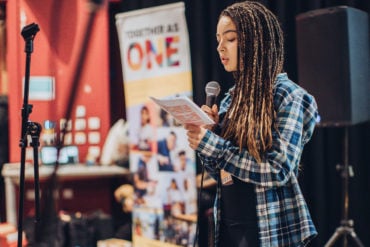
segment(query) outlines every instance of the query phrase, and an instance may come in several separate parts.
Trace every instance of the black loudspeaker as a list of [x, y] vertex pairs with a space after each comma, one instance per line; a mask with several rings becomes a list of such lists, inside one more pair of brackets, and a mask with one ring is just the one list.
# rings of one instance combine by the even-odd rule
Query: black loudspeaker
[[296, 24], [299, 84], [313, 94], [316, 99], [318, 105], [320, 118], [321, 120], [319, 124], [323, 126], [347, 126], [370, 120], [370, 93], [369, 58], [370, 54], [369, 49], [369, 22], [367, 13], [357, 9], [345, 6], [339, 6], [324, 9], [320, 9], [300, 14], [296, 16]]

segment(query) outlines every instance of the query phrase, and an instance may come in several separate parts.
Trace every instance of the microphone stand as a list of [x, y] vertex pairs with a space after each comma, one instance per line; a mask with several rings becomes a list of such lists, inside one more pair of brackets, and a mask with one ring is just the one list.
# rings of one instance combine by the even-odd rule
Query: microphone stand
[[[33, 48], [33, 40], [39, 29], [38, 25], [33, 23], [23, 28], [21, 33], [26, 42], [25, 52], [27, 53], [26, 60], [26, 67], [24, 93], [24, 101], [22, 111], [22, 125], [20, 145], [21, 149], [21, 161], [20, 178], [19, 205], [18, 228], [18, 243], [17, 247], [22, 247], [23, 216], [25, 168], [25, 158], [27, 143], [27, 136], [31, 135], [32, 140], [31, 144], [34, 149], [34, 170], [35, 192], [35, 211], [36, 219], [34, 223], [41, 223], [40, 216], [39, 189], [38, 157], [38, 153], [37, 149], [39, 145], [39, 138], [41, 130], [41, 124], [30, 122], [28, 119], [29, 115], [32, 111], [32, 105], [28, 105], [29, 81], [30, 61]], [[102, 4], [104, 0], [91, 0], [88, 1], [90, 13], [86, 29], [86, 34], [83, 40], [81, 52], [78, 58], [77, 67], [73, 78], [72, 87], [71, 87], [67, 109], [64, 115], [67, 120], [70, 119], [79, 84], [79, 80], [82, 72], [82, 63], [85, 58], [87, 51], [88, 42], [97, 11]], [[50, 179], [51, 185], [51, 192], [56, 186], [57, 181], [56, 176], [59, 165], [58, 158]], [[64, 143], [64, 137], [67, 130], [66, 124], [62, 129], [61, 134], [61, 139], [57, 144], [57, 158], [59, 155], [60, 149]], [[37, 231], [40, 230], [38, 224], [36, 226]], [[40, 228], [44, 227], [40, 224]]]
[[57, 157], [55, 165], [51, 174], [46, 180], [47, 188], [44, 193], [46, 198], [45, 207], [46, 216], [37, 229], [36, 240], [36, 245], [39, 241], [43, 241], [42, 237], [48, 236], [48, 234], [55, 234], [55, 232], [50, 232], [50, 226], [55, 218], [56, 202], [57, 198], [54, 197], [54, 192], [57, 191], [58, 183], [58, 179], [57, 172], [59, 168], [59, 161], [60, 151], [64, 144], [65, 135], [67, 134], [68, 122], [71, 118], [72, 112], [80, 85], [80, 80], [83, 70], [84, 60], [85, 60], [92, 31], [95, 19], [99, 9], [103, 2], [103, 0], [87, 0], [88, 6], [89, 14], [85, 29], [85, 34], [80, 45], [81, 48], [77, 58], [76, 66], [69, 91], [67, 106], [63, 116], [66, 122], [61, 128], [56, 140], [57, 153]]
[[22, 247], [23, 233], [23, 218], [24, 196], [25, 167], [26, 148], [28, 144], [28, 135], [30, 135], [32, 140], [30, 144], [33, 148], [34, 164], [34, 176], [35, 198], [35, 211], [36, 218], [35, 223], [38, 223], [40, 219], [39, 194], [39, 183], [38, 160], [38, 155], [39, 139], [42, 128], [40, 124], [29, 121], [29, 116], [32, 111], [32, 105], [28, 104], [29, 85], [30, 69], [31, 54], [33, 51], [33, 40], [37, 32], [40, 30], [37, 24], [33, 23], [32, 24], [25, 26], [22, 30], [21, 34], [25, 41], [26, 62], [24, 86], [24, 91], [22, 113], [21, 136], [19, 145], [21, 148], [20, 179], [19, 184], [20, 185], [19, 192], [19, 200], [18, 223], [18, 247]]

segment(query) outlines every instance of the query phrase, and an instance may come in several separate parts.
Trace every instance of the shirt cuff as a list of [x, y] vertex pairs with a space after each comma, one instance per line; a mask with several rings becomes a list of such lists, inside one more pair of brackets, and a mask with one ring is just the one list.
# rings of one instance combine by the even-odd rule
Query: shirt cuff
[[218, 158], [223, 149], [224, 144], [225, 140], [212, 132], [213, 131], [207, 130], [206, 133], [200, 142], [196, 150], [197, 151], [201, 154], [207, 157], [212, 158]]

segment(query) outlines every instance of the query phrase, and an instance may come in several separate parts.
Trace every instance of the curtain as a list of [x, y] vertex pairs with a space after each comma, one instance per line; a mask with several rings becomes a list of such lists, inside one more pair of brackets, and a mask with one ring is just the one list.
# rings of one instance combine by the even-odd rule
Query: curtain
[[[323, 246], [341, 224], [343, 204], [342, 171], [337, 170], [337, 166], [343, 166], [344, 156], [344, 128], [316, 128], [311, 141], [306, 145], [301, 161], [302, 165], [299, 180], [314, 221], [319, 233], [318, 237], [313, 242], [311, 246]], [[222, 1], [190, 0], [185, 0], [186, 15], [189, 31], [192, 68], [193, 75], [194, 101], [199, 104], [203, 104], [205, 100], [204, 88], [207, 82], [213, 80], [219, 81], [222, 86], [221, 95], [231, 85], [232, 79], [231, 75], [225, 72], [216, 53], [216, 42], [215, 33], [218, 16], [221, 10], [236, 1], [226, 0]], [[370, 207], [370, 156], [370, 122], [364, 122], [348, 128], [349, 135], [348, 162], [353, 169], [355, 175], [349, 179], [349, 218], [354, 220], [354, 230], [365, 246], [370, 246], [370, 215], [368, 211]], [[312, 10], [334, 6], [345, 5], [365, 11], [370, 13], [370, 0], [351, 0], [265, 0], [261, 2], [279, 17], [285, 34], [286, 57], [285, 68], [290, 78], [298, 83], [297, 72], [297, 58], [295, 34], [295, 19], [296, 15]], [[168, 0], [123, 0], [118, 4], [111, 4], [111, 17], [113, 21], [115, 13], [176, 2]], [[113, 63], [112, 72], [115, 67], [119, 70], [120, 65], [115, 66], [119, 61], [115, 60]], [[338, 245], [342, 241], [337, 241]]]

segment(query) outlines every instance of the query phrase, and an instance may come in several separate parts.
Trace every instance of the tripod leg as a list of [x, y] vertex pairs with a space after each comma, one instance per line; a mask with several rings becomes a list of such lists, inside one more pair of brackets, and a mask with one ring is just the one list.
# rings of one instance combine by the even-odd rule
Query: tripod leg
[[333, 235], [331, 237], [325, 245], [325, 247], [329, 247], [333, 246], [333, 245], [336, 241], [341, 235], [343, 232], [343, 231], [342, 227], [338, 227], [340, 228], [337, 228]]
[[352, 230], [349, 235], [351, 236], [354, 241], [357, 245], [359, 247], [364, 247], [363, 243], [361, 241], [358, 237], [356, 233]]

